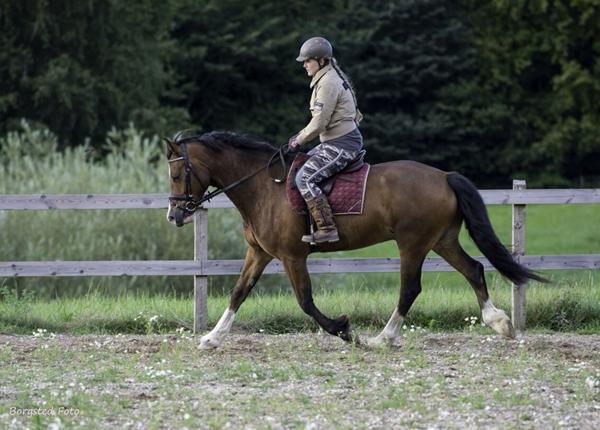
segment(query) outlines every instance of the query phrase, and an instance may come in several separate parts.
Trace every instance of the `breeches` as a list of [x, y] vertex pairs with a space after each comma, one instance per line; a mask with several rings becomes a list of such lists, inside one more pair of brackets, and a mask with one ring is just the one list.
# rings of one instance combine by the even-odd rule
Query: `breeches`
[[311, 150], [308, 154], [310, 157], [297, 173], [295, 179], [296, 184], [302, 196], [306, 201], [322, 194], [322, 190], [319, 188], [318, 184], [337, 173], [343, 169], [358, 156], [359, 151], [352, 151], [339, 148], [326, 142], [320, 144]]

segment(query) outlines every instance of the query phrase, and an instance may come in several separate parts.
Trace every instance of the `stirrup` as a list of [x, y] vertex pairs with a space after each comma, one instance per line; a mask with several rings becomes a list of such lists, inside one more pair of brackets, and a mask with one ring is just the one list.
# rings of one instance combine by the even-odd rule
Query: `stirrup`
[[301, 237], [301, 241], [307, 243], [308, 243], [312, 246], [316, 245], [316, 243], [314, 240], [315, 227], [314, 220], [310, 212], [311, 211], [308, 211], [307, 218], [310, 233], [308, 235], [304, 235]]
[[305, 235], [302, 236], [301, 239], [302, 242], [308, 243], [311, 245], [316, 245], [316, 243], [314, 240], [314, 236], [312, 232], [311, 234]]

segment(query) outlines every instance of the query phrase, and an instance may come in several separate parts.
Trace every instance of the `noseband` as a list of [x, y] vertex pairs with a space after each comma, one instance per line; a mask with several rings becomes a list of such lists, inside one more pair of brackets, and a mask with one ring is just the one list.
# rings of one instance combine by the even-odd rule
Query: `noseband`
[[168, 161], [168, 164], [179, 161], [183, 161], [185, 170], [185, 190], [184, 194], [178, 194], [169, 196], [169, 201], [173, 203], [176, 202], [185, 202], [184, 206], [177, 206], [184, 211], [187, 216], [191, 215], [205, 202], [209, 201], [216, 196], [236, 187], [247, 180], [264, 170], [269, 168], [279, 158], [283, 169], [281, 178], [271, 178], [277, 183], [281, 183], [285, 181], [287, 169], [285, 159], [285, 155], [288, 151], [288, 145], [284, 144], [271, 156], [268, 163], [259, 169], [243, 177], [224, 187], [211, 192], [198, 199], [193, 196], [191, 180], [192, 182], [192, 175], [205, 190], [208, 188], [208, 184], [205, 185], [194, 170], [188, 155], [187, 144], [197, 140], [188, 139], [177, 142], [181, 149], [181, 156]]

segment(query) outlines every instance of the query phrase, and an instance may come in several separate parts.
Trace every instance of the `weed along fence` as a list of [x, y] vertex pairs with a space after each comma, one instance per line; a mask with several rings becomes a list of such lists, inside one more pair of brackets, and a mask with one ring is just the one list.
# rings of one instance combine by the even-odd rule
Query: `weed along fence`
[[[207, 210], [215, 208], [233, 208], [232, 203], [225, 197], [217, 197], [196, 213], [194, 226], [195, 244], [194, 260], [126, 261], [16, 261], [0, 262], [0, 277], [111, 276], [175, 276], [188, 275], [194, 277], [194, 330], [206, 328], [207, 302], [207, 276], [240, 274], [243, 260], [208, 260], [207, 228], [208, 224]], [[600, 204], [600, 189], [526, 189], [525, 181], [514, 180], [512, 190], [481, 190], [485, 204], [512, 204], [512, 244], [514, 257], [522, 264], [532, 269], [600, 269], [600, 254], [570, 255], [525, 255], [525, 210], [527, 204]], [[124, 209], [166, 209], [168, 204], [167, 194], [119, 194], [115, 195], [0, 195], [0, 210]], [[309, 269], [311, 273], [372, 272], [398, 272], [400, 265], [399, 258], [309, 258]], [[513, 285], [512, 294], [512, 319], [516, 328], [522, 330], [525, 326], [525, 286]], [[438, 257], [426, 258], [423, 271], [455, 271], [445, 261]], [[279, 261], [275, 260], [265, 268], [265, 274], [284, 273], [283, 267]], [[484, 265], [487, 270], [494, 270], [484, 257], [477, 257]]]

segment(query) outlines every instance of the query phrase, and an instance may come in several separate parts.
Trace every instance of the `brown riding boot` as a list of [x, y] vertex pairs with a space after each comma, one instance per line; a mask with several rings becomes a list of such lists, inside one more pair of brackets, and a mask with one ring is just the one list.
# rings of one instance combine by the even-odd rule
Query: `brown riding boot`
[[311, 235], [305, 235], [301, 238], [303, 242], [313, 243], [334, 242], [338, 241], [339, 239], [338, 231], [334, 222], [332, 211], [328, 201], [325, 195], [322, 194], [312, 199], [307, 200], [307, 205], [311, 214], [314, 219], [318, 229]]

